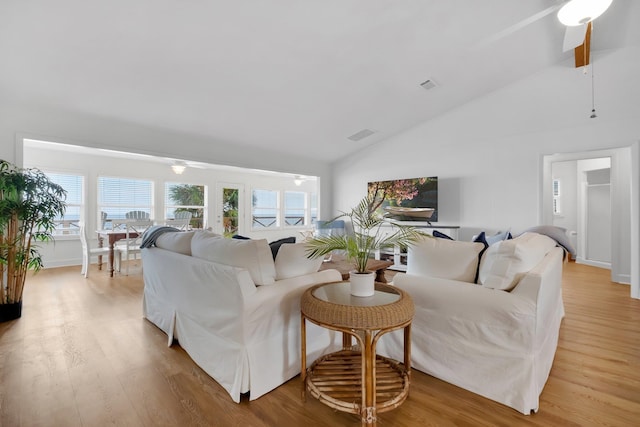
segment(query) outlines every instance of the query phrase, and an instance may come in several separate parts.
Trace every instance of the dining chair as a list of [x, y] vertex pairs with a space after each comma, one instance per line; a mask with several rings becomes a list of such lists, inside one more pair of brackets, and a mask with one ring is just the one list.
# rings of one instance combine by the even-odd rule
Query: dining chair
[[[345, 220], [337, 220], [329, 221], [317, 220], [315, 223], [314, 237], [327, 236], [338, 236], [346, 234], [345, 224]], [[332, 258], [333, 252], [332, 252], [324, 256], [323, 262], [330, 262]]]
[[85, 278], [88, 278], [89, 272], [89, 268], [92, 256], [96, 255], [101, 256], [109, 256], [109, 247], [101, 247], [91, 248], [88, 242], [88, 238], [86, 229], [85, 225], [82, 221], [79, 225], [79, 231], [80, 239], [82, 247], [82, 263], [81, 274], [83, 274]]
[[174, 227], [179, 229], [185, 231], [189, 230], [190, 222], [192, 217], [192, 213], [188, 211], [180, 211], [175, 213], [175, 217], [165, 220], [165, 225]]
[[150, 218], [150, 214], [147, 212], [139, 210], [133, 210], [135, 211], [130, 211], [125, 214], [125, 218], [128, 219], [139, 219], [146, 220]]
[[124, 227], [125, 233], [125, 237], [115, 243], [114, 248], [116, 261], [117, 263], [116, 270], [121, 273], [121, 265], [124, 257], [126, 261], [125, 271], [125, 275], [129, 274], [130, 255], [133, 255], [133, 260], [137, 259], [137, 254], [141, 252], [140, 244], [141, 244], [144, 231], [153, 225], [153, 221], [148, 220], [126, 220], [118, 223], [114, 223], [114, 229], [119, 226]]

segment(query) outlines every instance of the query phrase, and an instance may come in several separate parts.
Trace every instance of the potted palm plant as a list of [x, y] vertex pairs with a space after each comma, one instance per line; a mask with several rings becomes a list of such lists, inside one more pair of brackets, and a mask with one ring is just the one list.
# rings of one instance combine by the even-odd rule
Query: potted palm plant
[[[376, 212], [376, 201], [373, 195], [369, 195], [363, 199], [349, 212], [343, 212], [328, 223], [343, 218], [348, 218], [353, 226], [353, 232], [342, 235], [316, 236], [306, 240], [308, 258], [315, 258], [326, 255], [336, 250], [344, 251], [348, 259], [353, 263], [355, 268], [350, 274], [351, 294], [355, 296], [371, 296], [374, 292], [374, 285], [375, 273], [367, 270], [367, 262], [373, 256], [375, 251], [397, 245], [410, 246], [426, 235], [414, 227], [395, 223], [383, 217]], [[382, 229], [384, 225], [389, 225], [388, 229]]]
[[60, 186], [52, 181], [42, 172], [36, 169], [22, 169], [4, 160], [0, 160], [0, 321], [10, 320], [21, 317], [23, 288], [28, 270], [38, 271], [43, 265], [41, 256], [35, 242], [45, 242], [53, 239], [52, 233], [56, 226], [55, 220], [63, 215], [66, 209], [66, 191]]

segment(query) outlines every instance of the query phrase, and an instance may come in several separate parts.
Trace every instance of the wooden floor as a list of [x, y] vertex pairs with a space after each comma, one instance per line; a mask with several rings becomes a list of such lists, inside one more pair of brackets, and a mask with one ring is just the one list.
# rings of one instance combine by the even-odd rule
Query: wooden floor
[[[167, 347], [167, 337], [141, 316], [142, 278], [138, 276], [108, 278], [106, 274], [92, 266], [90, 278], [85, 280], [79, 273], [79, 267], [44, 270], [27, 280], [22, 319], [0, 324], [0, 426], [187, 426], [358, 426], [360, 421], [353, 415], [336, 412], [311, 398], [304, 404], [300, 398], [299, 376], [254, 402], [243, 398], [240, 404], [233, 403], [225, 391], [192, 362], [179, 346]], [[629, 299], [629, 286], [611, 283], [605, 270], [570, 263], [565, 265], [564, 292], [566, 316], [562, 323], [559, 346], [550, 378], [542, 394], [539, 413], [525, 416], [509, 408], [415, 371], [408, 400], [399, 409], [379, 415], [378, 426], [476, 426], [480, 425], [595, 426], [640, 426], [640, 301]]]

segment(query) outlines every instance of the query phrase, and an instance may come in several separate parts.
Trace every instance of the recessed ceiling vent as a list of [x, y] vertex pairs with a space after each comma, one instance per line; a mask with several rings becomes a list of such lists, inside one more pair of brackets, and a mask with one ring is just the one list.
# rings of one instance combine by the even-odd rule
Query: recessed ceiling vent
[[354, 141], [359, 141], [374, 134], [376, 132], [373, 130], [368, 129], [364, 129], [348, 137], [349, 140]]
[[434, 80], [430, 79], [429, 79], [420, 84], [421, 88], [422, 86], [425, 90], [429, 90], [434, 88], [438, 86], [436, 82]]

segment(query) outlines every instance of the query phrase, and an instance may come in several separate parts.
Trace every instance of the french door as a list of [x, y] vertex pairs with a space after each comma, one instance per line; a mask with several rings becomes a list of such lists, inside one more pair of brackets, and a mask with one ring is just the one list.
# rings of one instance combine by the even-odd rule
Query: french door
[[214, 231], [227, 237], [230, 237], [235, 234], [242, 234], [244, 226], [244, 185], [236, 183], [218, 183], [216, 186], [216, 218]]

